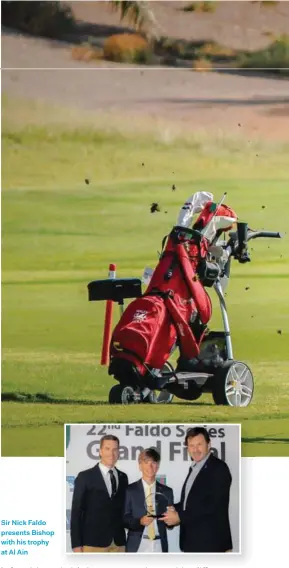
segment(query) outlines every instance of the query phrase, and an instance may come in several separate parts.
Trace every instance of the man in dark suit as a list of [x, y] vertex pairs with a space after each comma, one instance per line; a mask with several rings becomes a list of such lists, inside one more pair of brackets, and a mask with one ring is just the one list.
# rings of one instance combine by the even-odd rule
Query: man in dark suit
[[125, 492], [128, 485], [128, 479], [126, 474], [115, 467], [119, 454], [119, 439], [112, 435], [106, 435], [101, 438], [99, 452], [101, 460], [96, 466], [79, 473], [75, 481], [71, 513], [71, 544], [74, 552], [124, 552], [126, 539], [123, 523], [123, 511]]
[[211, 446], [209, 434], [205, 428], [197, 427], [188, 430], [185, 441], [192, 463], [182, 489], [180, 503], [169, 509], [162, 519], [170, 526], [180, 524], [180, 547], [183, 552], [229, 552], [232, 548], [232, 544], [228, 510], [231, 481], [231, 473], [226, 463], [210, 453]]
[[139, 456], [139, 467], [143, 478], [129, 485], [126, 492], [125, 502], [124, 521], [125, 527], [129, 529], [126, 547], [126, 552], [168, 552], [167, 528], [164, 522], [152, 517], [149, 513], [158, 515], [163, 514], [167, 506], [173, 505], [173, 493], [172, 489], [156, 481], [156, 475], [159, 468], [160, 460], [160, 454], [153, 448], [149, 448], [141, 452]]

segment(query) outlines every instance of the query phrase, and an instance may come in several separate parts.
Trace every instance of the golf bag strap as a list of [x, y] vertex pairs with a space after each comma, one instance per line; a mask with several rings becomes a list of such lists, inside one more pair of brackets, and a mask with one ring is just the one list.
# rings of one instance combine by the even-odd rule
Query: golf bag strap
[[178, 266], [179, 262], [178, 258], [175, 252], [171, 253], [170, 254], [170, 255], [172, 258], [171, 264], [170, 265], [167, 270], [167, 271], [164, 275], [164, 280], [167, 281], [171, 279], [172, 278], [174, 269]]
[[166, 244], [168, 239], [168, 235], [164, 235], [166, 236], [163, 238], [161, 247], [162, 253], [164, 252], [164, 248]]
[[192, 269], [191, 263], [186, 250], [182, 244], [178, 244], [176, 247], [176, 251], [185, 281], [192, 298], [194, 300], [200, 319], [203, 324], [206, 324], [209, 320], [211, 316], [211, 302], [209, 297], [206, 293], [205, 298], [206, 301], [204, 301], [204, 291], [203, 287], [201, 283]]
[[169, 295], [164, 295], [164, 302], [167, 309], [170, 315], [177, 332], [180, 343], [180, 349], [183, 357], [190, 359], [198, 355], [199, 353], [199, 348], [191, 329], [186, 321], [179, 312], [171, 294]]

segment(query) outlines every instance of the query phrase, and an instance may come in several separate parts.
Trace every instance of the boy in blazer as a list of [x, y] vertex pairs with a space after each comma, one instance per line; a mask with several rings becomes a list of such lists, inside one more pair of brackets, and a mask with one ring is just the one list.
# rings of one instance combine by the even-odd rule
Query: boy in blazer
[[160, 455], [153, 447], [142, 451], [139, 456], [139, 467], [142, 474], [142, 478], [128, 486], [125, 499], [124, 522], [126, 528], [128, 528], [128, 535], [126, 547], [126, 552], [168, 552], [167, 528], [164, 522], [149, 515], [150, 509], [153, 514], [158, 512], [159, 499], [163, 494], [162, 504], [162, 508], [173, 504], [173, 492], [171, 488], [156, 481], [156, 475], [159, 468], [160, 460]]
[[100, 441], [100, 455], [101, 461], [91, 468], [79, 473], [75, 481], [71, 514], [71, 543], [73, 552], [124, 552], [126, 539], [123, 521], [123, 511], [125, 492], [128, 485], [128, 479], [126, 474], [115, 467], [119, 454], [119, 439], [112, 435], [104, 435]]
[[169, 509], [162, 519], [170, 526], [180, 525], [180, 547], [183, 552], [214, 552], [229, 552], [232, 548], [232, 544], [228, 510], [229, 506], [230, 487], [232, 479], [230, 471], [226, 463], [210, 453], [211, 447], [209, 434], [205, 428], [196, 427], [188, 430], [185, 440], [185, 444], [192, 459], [192, 463], [182, 489], [180, 502]]

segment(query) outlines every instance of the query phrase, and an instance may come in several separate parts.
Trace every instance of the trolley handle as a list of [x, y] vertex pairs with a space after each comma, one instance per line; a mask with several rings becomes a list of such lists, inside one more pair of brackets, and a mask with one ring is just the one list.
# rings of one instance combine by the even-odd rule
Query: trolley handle
[[249, 229], [243, 242], [244, 250], [242, 254], [239, 254], [240, 247], [238, 237], [238, 232], [230, 232], [230, 238], [225, 249], [228, 255], [228, 259], [232, 256], [242, 263], [249, 262], [250, 260], [249, 254], [246, 248], [246, 243], [253, 239], [260, 238], [282, 238], [282, 233], [278, 232], [264, 231], [253, 231]]
[[252, 239], [265, 237], [266, 238], [282, 238], [282, 234], [280, 232], [262, 231], [252, 231], [252, 233], [249, 229], [248, 234], [247, 242], [248, 241]]

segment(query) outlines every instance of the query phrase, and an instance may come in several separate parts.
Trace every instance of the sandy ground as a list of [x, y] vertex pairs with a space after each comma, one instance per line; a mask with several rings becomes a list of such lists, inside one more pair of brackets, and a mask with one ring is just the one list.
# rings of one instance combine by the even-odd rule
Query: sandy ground
[[[151, 1], [150, 4], [157, 23], [156, 30], [159, 35], [190, 40], [197, 40], [210, 39], [237, 49], [257, 49], [267, 45], [269, 40], [263, 33], [269, 31], [275, 34], [288, 33], [289, 25], [289, 1], [281, 1], [278, 6], [270, 7], [265, 7], [258, 3], [254, 4], [247, 1], [219, 1], [216, 5], [216, 9], [214, 13], [183, 12], [182, 8], [190, 3], [186, 1]], [[75, 1], [77, 2], [65, 2], [72, 7], [75, 18], [84, 21], [99, 25], [119, 25], [119, 15], [111, 10], [107, 2]], [[126, 19], [121, 23], [123, 27], [131, 23]]]
[[190, 130], [210, 129], [214, 131], [222, 129], [230, 134], [241, 132], [249, 137], [277, 140], [289, 140], [289, 82], [276, 79], [243, 76], [221, 73], [201, 73], [188, 70], [159, 69], [83, 69], [74, 63], [73, 68], [64, 70], [2, 70], [2, 91], [12, 97], [32, 99], [81, 110], [117, 113], [132, 120], [137, 117], [146, 117], [156, 121], [161, 118], [171, 124], [177, 125], [179, 129]]
[[[186, 130], [223, 130], [230, 134], [242, 131], [247, 137], [289, 141], [289, 80], [267, 77], [257, 77], [250, 69], [242, 75], [225, 72], [195, 72], [189, 69], [149, 68], [126, 67], [112, 63], [104, 62], [86, 64], [71, 59], [71, 46], [60, 42], [27, 37], [7, 31], [2, 35], [2, 91], [12, 97], [34, 99], [63, 106], [92, 111], [119, 113], [132, 120], [136, 117], [149, 118], [153, 121], [161, 118]], [[178, 9], [183, 2], [153, 2], [155, 13], [168, 35], [187, 37], [191, 34], [202, 36], [206, 33], [220, 41], [220, 35], [230, 43], [239, 35], [225, 22], [230, 15], [240, 24], [245, 2], [221, 2], [218, 11], [212, 15], [185, 14]], [[106, 2], [73, 2], [73, 9], [78, 19], [101, 27], [118, 25], [119, 17], [107, 10]], [[248, 12], [251, 18], [249, 29], [255, 30], [255, 41], [265, 41], [261, 33], [271, 12], [268, 8], [262, 11], [254, 3]], [[282, 30], [283, 25], [288, 28], [288, 19], [274, 11], [270, 29]], [[281, 2], [279, 9], [289, 16], [289, 2]], [[194, 29], [188, 25], [191, 15], [195, 17]], [[226, 27], [228, 36], [217, 25], [218, 20], [220, 26]], [[209, 18], [214, 18], [215, 25], [209, 24]], [[205, 27], [198, 27], [200, 17]], [[186, 21], [187, 27], [182, 25]]]
[[[150, 5], [157, 23], [155, 30], [159, 36], [198, 41], [213, 40], [232, 48], [254, 50], [262, 48], [269, 44], [272, 38], [268, 37], [267, 32], [277, 36], [289, 32], [289, 1], [280, 1], [277, 6], [269, 8], [262, 7], [260, 2], [254, 3], [247, 1], [218, 1], [214, 13], [183, 12], [181, 8], [189, 3], [181, 1], [151, 1]], [[71, 48], [63, 42], [26, 38], [20, 35], [18, 39], [5, 28], [2, 32], [2, 68], [19, 67], [55, 67], [71, 65]], [[127, 17], [120, 23], [119, 14], [112, 10], [109, 1], [74, 1], [62, 3], [69, 5], [78, 24], [79, 28], [77, 35], [78, 41], [89, 40], [92, 36], [100, 45], [108, 35], [129, 29], [131, 22]], [[59, 51], [63, 53], [59, 59]]]

